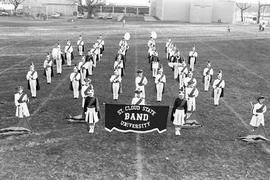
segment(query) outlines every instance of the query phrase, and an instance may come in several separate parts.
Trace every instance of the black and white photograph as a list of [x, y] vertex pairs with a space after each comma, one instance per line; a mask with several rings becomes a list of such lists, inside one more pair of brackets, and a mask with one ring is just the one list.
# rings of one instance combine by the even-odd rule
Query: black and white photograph
[[270, 180], [270, 98], [270, 0], [0, 0], [0, 180], [218, 180]]

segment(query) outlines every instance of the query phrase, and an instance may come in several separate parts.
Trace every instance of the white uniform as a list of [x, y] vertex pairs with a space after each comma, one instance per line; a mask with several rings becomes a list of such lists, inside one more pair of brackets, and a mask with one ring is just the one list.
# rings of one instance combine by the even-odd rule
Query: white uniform
[[166, 76], [164, 74], [160, 75], [162, 74], [157, 74], [155, 78], [155, 81], [157, 93], [157, 101], [161, 102], [162, 100], [162, 94], [164, 90], [166, 82]]
[[199, 54], [195, 51], [191, 51], [189, 52], [190, 62], [190, 68], [193, 72], [194, 70], [194, 65], [198, 55]]
[[87, 74], [88, 71], [88, 75], [92, 75], [92, 68], [90, 72], [89, 70], [90, 64], [89, 66], [90, 62], [79, 62], [78, 67], [79, 70], [80, 68], [81, 78], [82, 80], [86, 78]]
[[147, 44], [149, 48], [150, 48], [156, 45], [155, 40], [154, 39], [150, 39], [148, 42], [148, 44]]
[[37, 71], [28, 71], [27, 76], [26, 74], [26, 79], [29, 81], [30, 89], [32, 97], [36, 97], [36, 93], [37, 89], [36, 90], [37, 84], [37, 80], [38, 76]]
[[[222, 94], [222, 89], [225, 88], [225, 81], [223, 80], [216, 79], [213, 84], [213, 91], [214, 101], [214, 105], [219, 105], [219, 101]], [[219, 82], [222, 81], [221, 83]]]
[[174, 73], [174, 79], [177, 79], [179, 75], [179, 69], [181, 69], [182, 64], [178, 61], [177, 61], [173, 63]]
[[134, 97], [132, 100], [131, 104], [134, 105], [145, 105], [145, 99], [143, 98]]
[[265, 105], [258, 103], [256, 103], [253, 108], [253, 115], [250, 122], [250, 125], [254, 127], [259, 127], [260, 125], [264, 126], [265, 125], [264, 122], [264, 113], [265, 113], [267, 109]]
[[189, 84], [193, 83], [193, 86], [196, 86], [197, 84], [197, 80], [195, 78], [191, 77], [186, 77], [184, 81], [184, 84], [186, 88]]
[[78, 51], [80, 56], [84, 55], [83, 54], [84, 46], [84, 41], [82, 40], [78, 40], [77, 43]]
[[[142, 92], [142, 97], [145, 98], [145, 85], [147, 85], [148, 81], [146, 77], [145, 76], [139, 77], [141, 76], [137, 76], [135, 80], [136, 89], [139, 90], [143, 91]], [[140, 83], [141, 81], [141, 85]]]
[[61, 53], [62, 55], [61, 50], [60, 48], [53, 48], [52, 52], [52, 56], [53, 58], [56, 62], [56, 68], [57, 74], [61, 74], [62, 72], [62, 60]]
[[53, 74], [52, 69], [53, 64], [52, 60], [45, 60], [44, 62], [44, 66], [42, 67], [44, 67], [47, 80], [47, 83], [50, 84], [51, 82], [52, 72]]
[[79, 86], [80, 82], [79, 84], [80, 78], [81, 78], [80, 73], [78, 73], [72, 72], [70, 75], [70, 80], [72, 84], [72, 86], [74, 98], [79, 98]]
[[28, 117], [30, 116], [27, 104], [28, 100], [29, 102], [27, 95], [28, 94], [22, 93], [23, 94], [17, 93], [14, 96], [14, 97], [16, 108], [16, 117], [22, 118], [24, 117]]
[[71, 66], [72, 55], [71, 55], [73, 51], [73, 47], [70, 45], [71, 46], [67, 46], [69, 45], [65, 46], [65, 50], [67, 62], [68, 67], [69, 66]]
[[203, 78], [204, 84], [204, 90], [207, 91], [209, 90], [210, 82], [213, 75], [213, 69], [210, 67], [209, 69], [208, 67], [204, 69], [203, 74], [203, 76], [204, 80]]
[[117, 70], [118, 71], [118, 75], [123, 76], [122, 71], [122, 70], [124, 66], [123, 65], [123, 61], [121, 60], [119, 61], [115, 61], [114, 64], [114, 70]]
[[152, 76], [155, 77], [156, 77], [158, 72], [159, 64], [158, 60], [155, 58], [157, 60], [152, 61]]
[[121, 76], [119, 75], [112, 75], [110, 79], [111, 84], [112, 82], [112, 87], [113, 99], [116, 100], [118, 99], [119, 95], [120, 88], [120, 84], [122, 80]]
[[196, 109], [196, 97], [198, 96], [199, 92], [197, 88], [195, 87], [187, 87], [186, 90], [187, 107], [187, 111], [190, 113], [194, 112]]
[[178, 77], [179, 85], [179, 89], [182, 89], [183, 88], [185, 83], [184, 84], [186, 76], [188, 72], [188, 69], [186, 65], [184, 65], [186, 64], [182, 65], [178, 67], [178, 72], [179, 76]]

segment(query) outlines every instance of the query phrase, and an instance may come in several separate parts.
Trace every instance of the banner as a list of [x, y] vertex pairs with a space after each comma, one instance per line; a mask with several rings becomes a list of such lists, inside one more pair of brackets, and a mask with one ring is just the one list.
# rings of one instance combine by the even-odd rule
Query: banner
[[147, 132], [157, 131], [161, 133], [166, 131], [168, 112], [169, 112], [169, 106], [159, 106], [137, 105], [131, 105], [111, 104], [105, 104], [105, 129], [110, 132], [114, 130], [121, 132], [149, 133]]

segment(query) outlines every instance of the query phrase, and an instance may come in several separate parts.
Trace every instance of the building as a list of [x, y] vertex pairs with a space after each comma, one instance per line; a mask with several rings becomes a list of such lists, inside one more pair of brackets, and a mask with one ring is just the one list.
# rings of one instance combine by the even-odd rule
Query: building
[[216, 22], [223, 23], [232, 23], [234, 18], [235, 4], [234, 0], [151, 0], [150, 15], [157, 17], [161, 20], [168, 21], [177, 21], [195, 23], [212, 23]]
[[[47, 15], [51, 15], [56, 13], [60, 13], [63, 15], [68, 16], [73, 15], [73, 12], [78, 10], [78, 5], [74, 3], [74, 0], [45, 0], [47, 1], [41, 0], [25, 0], [23, 3], [23, 5], [24, 9], [28, 9], [30, 11], [34, 14], [41, 13], [43, 13]], [[41, 12], [38, 12], [39, 11]]]

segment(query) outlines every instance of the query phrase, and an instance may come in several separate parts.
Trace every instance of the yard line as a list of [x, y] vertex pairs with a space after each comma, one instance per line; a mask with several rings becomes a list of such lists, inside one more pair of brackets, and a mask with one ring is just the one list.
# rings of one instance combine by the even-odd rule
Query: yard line
[[[137, 174], [137, 178], [135, 179], [140, 180], [142, 180], [142, 174], [143, 170], [142, 159], [143, 159], [142, 155], [141, 142], [140, 144], [141, 139], [140, 138], [140, 134], [137, 133], [136, 136], [136, 157], [137, 163], [136, 161]], [[135, 28], [135, 56], [134, 76], [136, 77], [136, 71], [138, 67], [138, 57], [137, 44], [136, 39], [137, 41], [137, 33]]]
[[230, 61], [236, 64], [251, 74], [252, 74], [257, 77], [265, 81], [265, 82], [269, 87], [270, 85], [270, 81], [266, 80], [265, 78], [253, 71], [248, 68], [242, 64], [234, 60], [225, 54], [221, 52], [221, 51], [214, 47], [210, 45], [199, 40], [200, 43], [207, 46], [212, 49], [219, 53], [221, 55], [226, 58]]
[[29, 57], [22, 61], [13, 65], [8, 68], [4, 69], [5, 70], [0, 71], [0, 75], [12, 69], [18, 65], [22, 64], [28, 61], [31, 57], [31, 54], [30, 57]]

